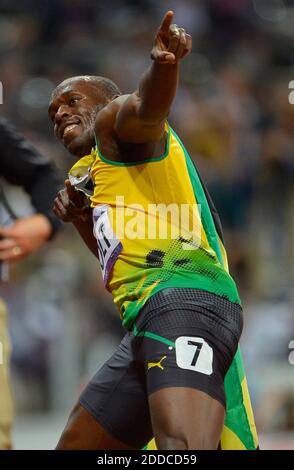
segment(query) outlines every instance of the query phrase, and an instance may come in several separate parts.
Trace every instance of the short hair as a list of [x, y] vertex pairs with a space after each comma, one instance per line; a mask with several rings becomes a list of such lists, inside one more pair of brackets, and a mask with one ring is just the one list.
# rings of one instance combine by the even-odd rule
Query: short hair
[[106, 97], [111, 99], [115, 96], [120, 95], [122, 94], [118, 86], [111, 80], [105, 77], [99, 76], [93, 76], [91, 77], [90, 77], [93, 82], [97, 84], [97, 85], [105, 95]]
[[105, 77], [99, 76], [91, 76], [85, 75], [83, 76], [77, 76], [71, 77], [67, 79], [60, 83], [57, 87], [64, 86], [72, 82], [77, 81], [86, 81], [91, 83], [98, 87], [101, 92], [102, 92], [106, 99], [110, 99], [114, 97], [114, 96], [118, 96], [122, 94], [118, 86], [111, 80]]

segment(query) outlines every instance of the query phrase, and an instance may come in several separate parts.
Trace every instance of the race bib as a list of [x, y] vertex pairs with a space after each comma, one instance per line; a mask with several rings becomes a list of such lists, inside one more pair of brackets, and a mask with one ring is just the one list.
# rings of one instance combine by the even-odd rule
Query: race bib
[[176, 339], [175, 343], [176, 357], [176, 361], [179, 368], [195, 371], [202, 373], [206, 375], [211, 375], [213, 372], [213, 350], [209, 345], [203, 338], [199, 337], [193, 337], [181, 336]]
[[121, 251], [123, 247], [120, 241], [116, 236], [112, 229], [108, 214], [108, 210], [109, 206], [105, 204], [96, 206], [93, 211], [93, 231], [94, 235], [97, 240], [98, 253], [104, 282], [106, 284], [108, 280], [109, 274]]

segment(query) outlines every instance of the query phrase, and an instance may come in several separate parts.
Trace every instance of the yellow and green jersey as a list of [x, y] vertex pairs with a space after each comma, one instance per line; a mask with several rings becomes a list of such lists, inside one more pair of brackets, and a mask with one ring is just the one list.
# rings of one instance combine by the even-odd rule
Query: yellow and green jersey
[[[131, 329], [135, 319], [147, 300], [161, 289], [175, 287], [202, 289], [224, 297], [233, 302], [240, 303], [236, 286], [228, 271], [227, 261], [218, 217], [208, 194], [179, 136], [166, 124], [167, 138], [165, 153], [160, 157], [134, 163], [123, 163], [110, 161], [102, 155], [97, 144], [90, 155], [86, 156], [76, 163], [68, 175], [77, 187], [85, 187], [90, 175], [94, 184], [94, 192], [91, 198], [94, 217], [94, 232], [98, 242], [99, 257], [106, 287], [112, 294], [126, 328]], [[225, 378], [225, 389], [227, 404], [226, 420], [221, 440], [221, 449], [255, 449], [258, 445], [257, 437], [241, 354], [239, 348]], [[168, 208], [173, 208], [177, 216], [173, 218], [174, 212]], [[164, 222], [162, 232], [160, 222]], [[184, 205], [185, 212], [180, 211]]]
[[105, 273], [106, 286], [113, 296], [125, 327], [129, 329], [148, 298], [164, 288], [177, 287], [202, 289], [225, 297], [231, 301], [240, 303], [236, 286], [227, 269], [226, 254], [220, 236], [215, 229], [213, 217], [197, 172], [187, 152], [179, 139], [171, 128], [167, 125], [167, 140], [165, 153], [160, 157], [137, 163], [119, 163], [107, 160], [96, 147], [95, 161], [92, 167], [92, 178], [94, 182], [94, 193], [92, 197], [92, 208], [104, 207], [111, 222], [113, 233], [121, 243], [110, 272]]

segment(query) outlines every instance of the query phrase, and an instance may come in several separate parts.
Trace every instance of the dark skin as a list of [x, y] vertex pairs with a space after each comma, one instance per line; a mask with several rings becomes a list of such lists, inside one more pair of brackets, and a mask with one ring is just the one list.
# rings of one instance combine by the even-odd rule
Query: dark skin
[[[162, 154], [166, 144], [166, 138], [164, 126], [177, 90], [179, 75], [179, 63], [192, 49], [192, 38], [182, 29], [172, 23], [174, 13], [169, 11], [165, 16], [155, 38], [151, 53], [152, 65], [141, 78], [138, 90], [130, 95], [117, 96], [107, 99], [100, 89], [86, 77], [70, 79], [59, 85], [53, 94], [49, 110], [49, 114], [54, 123], [56, 133], [66, 147], [73, 155], [80, 157], [90, 152], [93, 145], [93, 129], [96, 133], [101, 153], [109, 160], [121, 162], [157, 157]], [[155, 392], [148, 397], [154, 436], [158, 449], [216, 449], [219, 442], [225, 415], [225, 409], [220, 403], [204, 393], [195, 389], [182, 387], [169, 387]], [[128, 449], [127, 445], [111, 436], [82, 406], [77, 403], [58, 444], [58, 449]], [[73, 223], [92, 252], [98, 257], [96, 241], [93, 236], [91, 213], [84, 196], [76, 191], [67, 179], [65, 189], [61, 191], [55, 201], [54, 212], [63, 221]], [[64, 129], [69, 125], [76, 126], [69, 128], [64, 134]]]

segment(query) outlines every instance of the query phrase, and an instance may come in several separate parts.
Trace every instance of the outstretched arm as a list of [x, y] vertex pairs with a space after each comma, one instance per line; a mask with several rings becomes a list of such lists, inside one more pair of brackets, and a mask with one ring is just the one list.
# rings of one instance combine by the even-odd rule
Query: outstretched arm
[[117, 115], [115, 126], [115, 130], [119, 139], [126, 142], [135, 143], [144, 143], [158, 141], [163, 137], [165, 120], [168, 115], [177, 90], [179, 75], [179, 61], [189, 54], [192, 48], [192, 38], [183, 29], [172, 23], [174, 12], [168, 11], [165, 16], [155, 38], [154, 44], [151, 52], [152, 64], [142, 77], [140, 81], [139, 88], [135, 93], [131, 94], [123, 104]]

